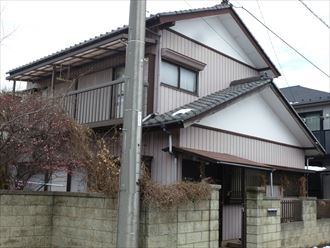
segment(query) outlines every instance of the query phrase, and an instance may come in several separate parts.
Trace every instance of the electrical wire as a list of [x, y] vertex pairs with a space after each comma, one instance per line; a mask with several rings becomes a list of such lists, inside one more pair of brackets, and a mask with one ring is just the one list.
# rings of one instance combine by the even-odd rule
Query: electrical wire
[[320, 17], [312, 10], [311, 9], [308, 5], [301, 0], [298, 0], [301, 4], [313, 14], [316, 18], [328, 28], [330, 29], [330, 26]]
[[233, 5], [234, 8], [246, 10], [245, 11], [258, 22], [268, 30], [279, 39], [304, 59], [318, 70], [323, 74], [330, 78], [330, 76], [318, 66], [313, 62], [301, 53], [295, 48], [286, 41], [280, 36], [277, 34], [271, 29], [261, 21], [253, 14], [243, 6], [235, 6]]
[[[267, 31], [267, 35], [271, 45], [273, 51], [278, 65], [283, 76], [285, 82], [289, 89], [290, 94], [295, 102], [296, 100], [295, 96], [294, 95], [291, 91], [289, 87], [291, 87], [290, 86], [286, 77], [284, 73], [283, 67], [282, 66], [280, 62], [277, 54], [273, 43], [270, 35], [268, 30], [265, 31]], [[256, 0], [263, 22], [266, 24], [266, 22], [260, 5], [259, 0]]]
[[[229, 46], [239, 55], [243, 58], [245, 57], [236, 49], [236, 48], [232, 46], [230, 42], [229, 42], [218, 33], [214, 27], [212, 27], [212, 25], [203, 17], [201, 17], [204, 22], [215, 32], [220, 39], [221, 39]], [[193, 8], [189, 3], [187, 0], [184, 0], [187, 5], [192, 9]]]

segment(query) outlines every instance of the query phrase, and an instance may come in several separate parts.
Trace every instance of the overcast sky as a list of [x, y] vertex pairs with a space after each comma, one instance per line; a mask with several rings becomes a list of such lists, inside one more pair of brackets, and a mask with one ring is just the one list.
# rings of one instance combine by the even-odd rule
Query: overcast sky
[[[13, 33], [1, 43], [0, 88], [11, 88], [11, 83], [5, 82], [5, 75], [7, 71], [62, 49], [111, 30], [128, 23], [129, 0], [113, 1], [24, 1], [6, 1], [0, 0], [1, 8], [1, 38], [13, 32]], [[236, 6], [244, 6], [300, 52], [323, 70], [326, 74], [330, 75], [330, 29], [314, 16], [297, 0], [279, 0], [275, 1], [267, 0], [245, 0], [243, 1], [230, 1]], [[282, 74], [275, 82], [280, 87], [298, 85], [330, 92], [330, 79], [312, 66], [280, 41], [274, 35], [270, 34], [270, 39], [265, 28], [258, 23], [242, 9], [235, 9]], [[147, 16], [160, 12], [193, 8], [213, 6], [222, 1], [169, 0], [165, 1], [157, 0], [147, 0]], [[321, 18], [329, 25], [330, 7], [330, 0], [303, 0], [307, 5]], [[275, 49], [273, 51], [270, 40], [271, 40]], [[24, 88], [24, 83], [19, 85]]]

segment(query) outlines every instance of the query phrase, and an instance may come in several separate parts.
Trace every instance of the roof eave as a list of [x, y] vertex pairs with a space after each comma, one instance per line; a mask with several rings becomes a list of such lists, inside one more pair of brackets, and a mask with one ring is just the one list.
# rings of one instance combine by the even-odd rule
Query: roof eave
[[244, 23], [236, 12], [233, 8], [230, 8], [230, 13], [235, 20], [239, 25], [252, 44], [253, 44], [265, 61], [276, 77], [278, 77], [282, 75], [270, 59], [256, 39], [252, 34]]
[[281, 76], [281, 74], [274, 64], [272, 62], [268, 56], [255, 38], [241, 19], [234, 9], [229, 5], [228, 6], [220, 8], [211, 9], [207, 10], [203, 9], [195, 11], [184, 13], [175, 14], [175, 13], [168, 15], [157, 15], [153, 17], [153, 21], [158, 24], [154, 25], [162, 25], [166, 23], [178, 21], [188, 19], [194, 18], [203, 17], [227, 13], [231, 15], [254, 46], [260, 54], [265, 61], [269, 68], [274, 74], [275, 78]]
[[279, 98], [300, 127], [302, 128], [304, 132], [307, 136], [313, 145], [316, 150], [321, 154], [319, 155], [325, 155], [326, 153], [325, 149], [322, 146], [314, 135], [303, 122], [297, 113], [294, 109], [292, 105], [289, 103], [285, 97], [281, 92], [276, 86], [273, 82], [271, 85], [271, 88], [273, 91]]
[[293, 104], [291, 105], [295, 108], [301, 108], [305, 107], [316, 106], [330, 104], [330, 100], [326, 100], [322, 101], [308, 102], [306, 102]]
[[54, 63], [68, 57], [96, 47], [109, 42], [122, 39], [127, 39], [127, 34], [124, 32], [127, 32], [127, 28], [123, 28], [110, 33], [107, 37], [106, 35], [95, 40], [78, 45], [76, 47], [68, 48], [62, 51], [53, 54], [30, 63], [6, 72], [6, 74], [10, 74], [5, 78], [8, 80], [13, 80], [17, 76], [26, 72], [34, 69], [40, 67]]

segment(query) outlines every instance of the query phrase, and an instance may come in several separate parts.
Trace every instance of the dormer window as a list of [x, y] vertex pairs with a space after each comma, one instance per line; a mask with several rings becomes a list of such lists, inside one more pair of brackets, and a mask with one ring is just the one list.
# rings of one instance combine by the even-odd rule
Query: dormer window
[[164, 85], [168, 86], [191, 93], [196, 94], [198, 93], [198, 76], [199, 72], [205, 68], [206, 64], [167, 48], [162, 48], [161, 54], [162, 58], [160, 70], [160, 80]]
[[161, 82], [167, 85], [190, 92], [195, 93], [197, 92], [197, 84], [198, 72], [189, 69], [182, 66], [171, 63], [166, 61], [162, 61], [161, 66]]

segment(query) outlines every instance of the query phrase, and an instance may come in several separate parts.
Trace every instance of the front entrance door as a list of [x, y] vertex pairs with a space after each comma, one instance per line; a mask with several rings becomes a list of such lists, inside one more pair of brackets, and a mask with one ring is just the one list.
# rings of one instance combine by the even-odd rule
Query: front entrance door
[[221, 218], [222, 224], [221, 233], [220, 233], [223, 243], [229, 242], [233, 242], [242, 246], [240, 247], [244, 247], [245, 239], [245, 179], [245, 172], [244, 168], [239, 167], [235, 167], [223, 166], [223, 178], [222, 182], [223, 182], [222, 196], [220, 202], [222, 211]]

